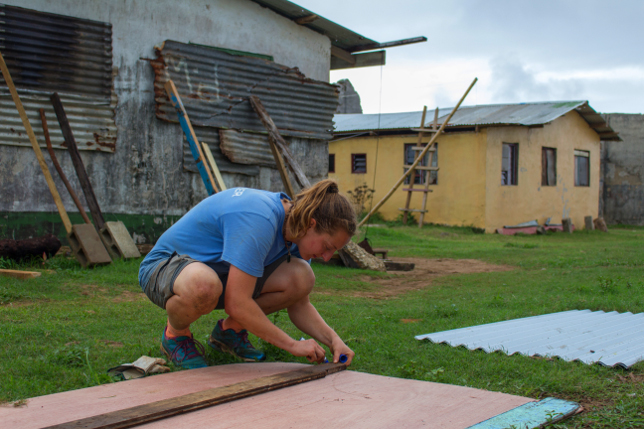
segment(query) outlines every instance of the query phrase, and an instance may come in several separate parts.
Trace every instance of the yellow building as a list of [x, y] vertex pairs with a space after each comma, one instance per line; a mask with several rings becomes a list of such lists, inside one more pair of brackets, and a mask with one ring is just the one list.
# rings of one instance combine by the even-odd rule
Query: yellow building
[[[433, 163], [439, 170], [417, 172], [414, 188], [424, 188], [430, 182], [424, 223], [429, 223], [476, 227], [492, 233], [498, 228], [536, 220], [542, 226], [549, 218], [551, 223], [561, 223], [562, 218], [571, 218], [577, 229], [583, 229], [585, 216], [598, 217], [600, 174], [600, 140], [621, 140], [587, 101], [566, 101], [461, 107], [438, 138], [436, 156]], [[374, 190], [373, 203], [379, 202], [405, 172], [404, 166], [413, 162], [418, 133], [412, 130], [420, 127], [422, 111], [390, 114], [336, 114], [334, 139], [329, 142], [329, 177], [337, 180], [344, 192], [365, 186]], [[378, 211], [387, 220], [398, 218], [405, 206], [409, 185], [403, 184]], [[421, 209], [423, 192], [413, 192], [410, 208]], [[438, 126], [449, 114], [452, 109], [439, 109]], [[429, 127], [433, 124], [434, 111], [428, 111], [424, 127]], [[431, 136], [426, 136], [422, 143], [427, 143]]]

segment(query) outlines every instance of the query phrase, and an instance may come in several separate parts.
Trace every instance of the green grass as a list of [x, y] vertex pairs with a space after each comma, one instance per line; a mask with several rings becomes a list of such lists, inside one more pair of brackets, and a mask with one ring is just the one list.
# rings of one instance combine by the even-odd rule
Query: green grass
[[[368, 233], [372, 246], [390, 249], [389, 257], [408, 257], [474, 259], [514, 267], [511, 271], [443, 276], [432, 280], [426, 288], [387, 299], [352, 297], [351, 292], [366, 292], [380, 288], [369, 279], [393, 277], [394, 273], [374, 273], [339, 267], [313, 265], [318, 282], [312, 300], [323, 316], [357, 353], [351, 369], [377, 374], [461, 385], [535, 398], [551, 396], [581, 402], [586, 411], [555, 426], [562, 428], [644, 428], [644, 362], [627, 370], [549, 359], [473, 351], [413, 339], [415, 335], [567, 310], [582, 309], [639, 313], [644, 311], [644, 227], [612, 227], [609, 233], [594, 232], [558, 233], [536, 236], [505, 236], [474, 233], [471, 228], [392, 226], [369, 228]], [[0, 277], [0, 325], [3, 333], [0, 354], [0, 401], [10, 401], [115, 381], [105, 373], [110, 368], [146, 355], [163, 357], [157, 347], [166, 316], [141, 293], [137, 280], [139, 260], [118, 262], [106, 267], [83, 269], [73, 260], [57, 257], [45, 261], [37, 259], [20, 264], [0, 259], [0, 268], [40, 270], [44, 275], [27, 281]], [[192, 325], [196, 337], [203, 341], [223, 312], [217, 311]], [[305, 362], [256, 339], [267, 352], [270, 360]], [[282, 312], [270, 317], [294, 338], [302, 336]], [[235, 359], [208, 351], [209, 364], [235, 363]]]

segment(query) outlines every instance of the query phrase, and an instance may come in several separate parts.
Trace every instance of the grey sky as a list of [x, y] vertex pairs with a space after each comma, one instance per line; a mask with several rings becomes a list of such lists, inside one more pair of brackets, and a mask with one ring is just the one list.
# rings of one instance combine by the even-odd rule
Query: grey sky
[[295, 0], [294, 2], [324, 17], [376, 41], [383, 42], [426, 35], [429, 42], [387, 49], [387, 66], [331, 72], [331, 81], [348, 78], [359, 92], [365, 113], [390, 112], [421, 110], [423, 105], [447, 107], [455, 104], [475, 76], [480, 80], [464, 104], [508, 103], [553, 100], [589, 100], [591, 106], [601, 112], [644, 113], [644, 58], [642, 44], [644, 40], [644, 0], [603, 1], [589, 0], [534, 1], [486, 0], [441, 1], [427, 0], [370, 1], [364, 0]]

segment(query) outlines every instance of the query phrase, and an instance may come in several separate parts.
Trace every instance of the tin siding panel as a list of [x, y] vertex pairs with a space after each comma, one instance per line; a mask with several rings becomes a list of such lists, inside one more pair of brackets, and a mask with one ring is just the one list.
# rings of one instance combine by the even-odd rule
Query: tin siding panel
[[260, 132], [266, 131], [248, 101], [249, 95], [258, 95], [278, 128], [283, 135], [315, 139], [329, 139], [332, 135], [333, 124], [332, 120], [338, 101], [338, 87], [327, 83], [308, 79], [296, 68], [290, 68], [262, 59], [231, 54], [199, 45], [190, 45], [167, 40], [161, 49], [157, 51], [158, 58], [151, 62], [155, 72], [154, 84], [158, 118], [172, 122], [177, 122], [176, 113], [168, 101], [164, 86], [168, 79], [173, 80], [179, 92], [187, 112], [193, 125]]
[[[114, 153], [116, 140], [115, 109], [117, 101], [112, 89], [112, 39], [111, 24], [47, 13], [0, 4], [0, 47], [39, 143], [44, 148], [45, 142], [38, 109], [45, 108], [53, 146], [62, 149], [65, 145], [49, 98], [52, 92], [59, 92], [80, 150], [95, 150]], [[23, 126], [4, 79], [0, 75], [0, 144], [31, 147]]]

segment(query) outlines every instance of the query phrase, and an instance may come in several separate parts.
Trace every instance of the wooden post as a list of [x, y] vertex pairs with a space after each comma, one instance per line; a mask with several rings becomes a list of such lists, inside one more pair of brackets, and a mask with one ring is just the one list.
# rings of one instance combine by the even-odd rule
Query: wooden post
[[410, 168], [396, 183], [391, 189], [372, 209], [358, 225], [358, 227], [362, 226], [369, 218], [372, 215], [384, 204], [405, 180], [412, 168], [415, 168], [425, 154], [433, 144], [436, 139], [442, 132], [452, 117], [456, 112], [478, 79], [475, 78], [448, 117], [443, 122], [440, 129], [435, 133], [433, 137], [415, 161], [410, 167]]
[[563, 219], [562, 220], [562, 224], [563, 232], [573, 233], [573, 226], [571, 218], [565, 218]]
[[105, 222], [96, 198], [77, 146], [72, 131], [59, 95], [55, 91], [50, 98], [64, 137], [82, 189], [86, 200], [94, 221], [98, 233], [103, 227]]
[[1, 53], [0, 54], [0, 68], [11, 94], [22, 121], [43, 173], [67, 233], [72, 232], [72, 226], [54, 182], [32, 129], [25, 111], [13, 82], [11, 76]]
[[257, 96], [252, 95], [250, 98], [251, 105], [268, 131], [269, 141], [274, 143], [276, 145], [284, 159], [293, 172], [296, 180], [302, 188], [310, 187], [310, 182], [290, 152], [286, 143], [280, 134], [272, 119]]
[[[425, 191], [426, 191], [423, 195], [422, 205], [420, 214], [419, 219], [419, 228], [422, 228], [424, 220], [424, 216], [426, 211], [426, 206], [428, 195], [430, 182], [431, 170], [426, 173], [427, 175], [425, 185]], [[436, 149], [436, 143], [434, 143], [434, 152], [430, 148], [429, 154], [429, 158], [428, 167], [432, 167], [433, 160], [437, 156]], [[432, 129], [437, 130], [438, 128], [437, 124], [439, 112], [438, 106], [435, 110], [434, 119]]]
[[54, 152], [50, 139], [46, 117], [44, 109], [39, 109], [45, 139], [50, 157], [61, 179], [65, 185], [70, 195], [78, 209], [83, 219], [87, 223], [91, 223], [91, 222], [77, 196], [60, 165]]
[[170, 102], [176, 110], [179, 122], [189, 144], [193, 157], [196, 162], [198, 170], [205, 185], [208, 195], [218, 192], [214, 179], [208, 167], [207, 161], [204, 155], [188, 116], [175, 85], [172, 80], [168, 80], [165, 85], [165, 89], [167, 93]]
[[209, 164], [210, 168], [213, 172], [217, 181], [220, 190], [222, 191], [227, 189], [224, 182], [215, 160], [209, 147], [207, 143], [201, 142], [203, 149], [204, 154]]
[[585, 229], [588, 230], [594, 230], [594, 224], [592, 216], [586, 216], [584, 219], [585, 225]]

